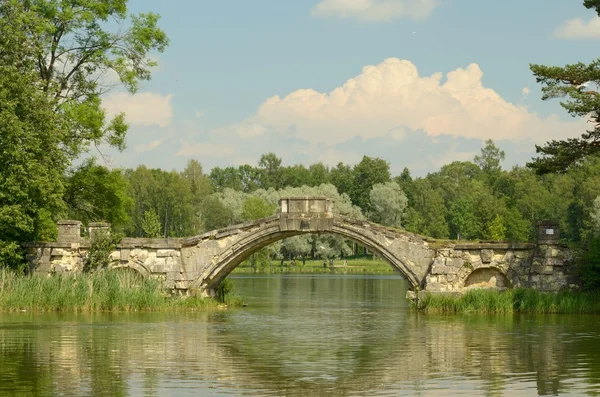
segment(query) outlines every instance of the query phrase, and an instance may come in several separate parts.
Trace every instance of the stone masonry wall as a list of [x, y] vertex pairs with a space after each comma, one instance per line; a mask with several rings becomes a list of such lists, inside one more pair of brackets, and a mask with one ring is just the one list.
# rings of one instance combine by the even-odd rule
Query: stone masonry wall
[[[418, 238], [407, 233], [361, 221], [329, 217], [316, 224], [316, 232], [328, 231], [370, 244], [399, 269], [405, 269], [406, 275], [414, 286], [426, 291], [437, 292], [458, 292], [474, 288], [499, 288], [528, 287], [550, 291], [573, 287], [575, 283], [572, 255], [568, 248], [558, 243], [558, 232], [551, 223], [540, 226], [538, 243], [512, 243], [482, 242], [478, 243], [446, 242]], [[181, 291], [199, 289], [210, 295], [218, 283], [251, 251], [279, 239], [304, 232], [315, 232], [310, 229], [304, 230], [302, 225], [290, 229], [289, 224], [281, 228], [282, 216], [272, 217], [207, 233], [187, 239], [150, 239], [124, 238], [111, 254], [110, 269], [130, 268], [145, 276], [164, 280], [168, 288]], [[63, 221], [59, 226], [59, 237], [57, 242], [26, 244], [31, 273], [45, 275], [81, 272], [90, 248], [89, 240], [81, 237], [79, 233], [81, 224], [76, 221]], [[107, 229], [107, 224], [92, 224], [99, 229]], [[99, 231], [90, 229], [89, 235]]]

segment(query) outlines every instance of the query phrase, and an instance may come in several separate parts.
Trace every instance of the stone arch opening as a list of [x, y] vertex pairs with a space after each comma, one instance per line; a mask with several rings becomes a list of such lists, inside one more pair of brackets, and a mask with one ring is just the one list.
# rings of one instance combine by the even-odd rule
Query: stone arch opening
[[143, 264], [135, 261], [131, 261], [124, 264], [118, 264], [110, 267], [110, 270], [116, 271], [127, 272], [141, 276], [142, 278], [146, 278], [151, 275], [151, 271], [146, 268]]
[[474, 270], [465, 280], [464, 287], [465, 289], [488, 288], [504, 289], [512, 287], [511, 286], [509, 279], [500, 269], [493, 267], [485, 267]]
[[193, 288], [203, 290], [207, 292], [215, 290], [223, 279], [227, 277], [235, 268], [251, 255], [257, 251], [279, 240], [303, 234], [334, 234], [351, 240], [366, 247], [380, 256], [393, 268], [407, 279], [412, 288], [422, 285], [422, 280], [405, 261], [397, 256], [385, 246], [383, 242], [370, 237], [342, 224], [334, 225], [331, 230], [317, 231], [281, 231], [278, 221], [264, 227], [261, 231], [253, 233], [238, 241], [231, 247], [225, 250], [225, 253], [218, 262], [214, 263], [204, 272], [203, 276], [194, 283]]

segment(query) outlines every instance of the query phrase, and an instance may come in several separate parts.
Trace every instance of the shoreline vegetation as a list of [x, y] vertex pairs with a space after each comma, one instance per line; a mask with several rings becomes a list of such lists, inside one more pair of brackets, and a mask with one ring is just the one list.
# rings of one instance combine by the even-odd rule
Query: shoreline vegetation
[[282, 274], [286, 273], [293, 274], [300, 274], [304, 273], [311, 274], [391, 274], [398, 273], [385, 260], [377, 258], [375, 259], [364, 257], [346, 259], [346, 265], [344, 265], [344, 259], [338, 259], [331, 262], [322, 260], [307, 260], [303, 263], [301, 259], [293, 261], [289, 260], [285, 260], [282, 265], [280, 260], [274, 260], [269, 262], [267, 266], [258, 264], [252, 267], [249, 260], [242, 263], [231, 274]]
[[491, 289], [475, 289], [462, 294], [438, 293], [426, 293], [424, 297], [413, 303], [413, 307], [422, 312], [430, 314], [600, 314], [600, 291], [575, 291], [545, 292], [532, 289], [518, 288], [500, 291]]
[[243, 300], [233, 295], [233, 285], [228, 279], [217, 292], [220, 299], [204, 298], [197, 296], [187, 296], [171, 294], [164, 289], [160, 280], [144, 278], [131, 272], [113, 271], [102, 271], [46, 277], [17, 274], [17, 272], [3, 268], [0, 272], [0, 312], [98, 312], [109, 311], [116, 312], [187, 311], [200, 311], [219, 310], [243, 305]]

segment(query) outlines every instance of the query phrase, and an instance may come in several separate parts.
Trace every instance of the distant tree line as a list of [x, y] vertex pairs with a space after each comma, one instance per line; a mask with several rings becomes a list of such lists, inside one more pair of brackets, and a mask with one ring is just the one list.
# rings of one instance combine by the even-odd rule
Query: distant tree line
[[[340, 214], [381, 224], [440, 239], [532, 241], [535, 237], [536, 227], [539, 220], [556, 219], [560, 224], [563, 242], [582, 243], [591, 238], [600, 226], [600, 158], [592, 157], [560, 174], [538, 175], [533, 171], [518, 165], [507, 171], [500, 168], [505, 154], [489, 139], [481, 152], [470, 161], [453, 162], [424, 177], [413, 177], [406, 167], [400, 175], [391, 175], [389, 163], [381, 159], [365, 156], [356, 166], [340, 163], [331, 168], [321, 164], [284, 166], [282, 159], [273, 153], [263, 154], [256, 166], [216, 167], [206, 174], [197, 160], [190, 160], [183, 172], [167, 171], [140, 166], [134, 169], [108, 171], [103, 165], [87, 162], [72, 171], [67, 178], [67, 216], [87, 222], [101, 220], [111, 222], [115, 228], [132, 237], [178, 237], [195, 235], [203, 232], [273, 215], [277, 211], [279, 199], [286, 196], [313, 195], [332, 197], [336, 202], [335, 211]], [[359, 248], [348, 241], [330, 236], [304, 236], [286, 240], [269, 248], [271, 258], [318, 257], [339, 257], [356, 254]]]

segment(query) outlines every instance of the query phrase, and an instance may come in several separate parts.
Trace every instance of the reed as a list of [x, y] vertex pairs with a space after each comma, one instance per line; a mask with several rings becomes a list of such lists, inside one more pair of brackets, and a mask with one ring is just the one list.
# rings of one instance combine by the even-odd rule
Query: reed
[[[217, 309], [224, 304], [213, 299], [206, 299], [194, 296], [173, 296], [164, 289], [160, 280], [143, 278], [130, 272], [105, 271], [68, 275], [55, 275], [50, 277], [24, 276], [3, 268], [0, 272], [0, 311], [66, 311], [85, 312], [108, 311], [143, 311]], [[230, 305], [239, 305], [242, 301], [228, 296], [225, 302]]]
[[563, 291], [559, 292], [544, 292], [531, 289], [524, 289], [520, 288], [502, 291], [492, 290], [471, 290], [464, 294], [428, 294], [419, 304], [419, 308], [428, 313], [478, 313], [497, 314], [520, 313], [547, 314], [551, 313], [562, 314], [600, 314], [600, 292]]

